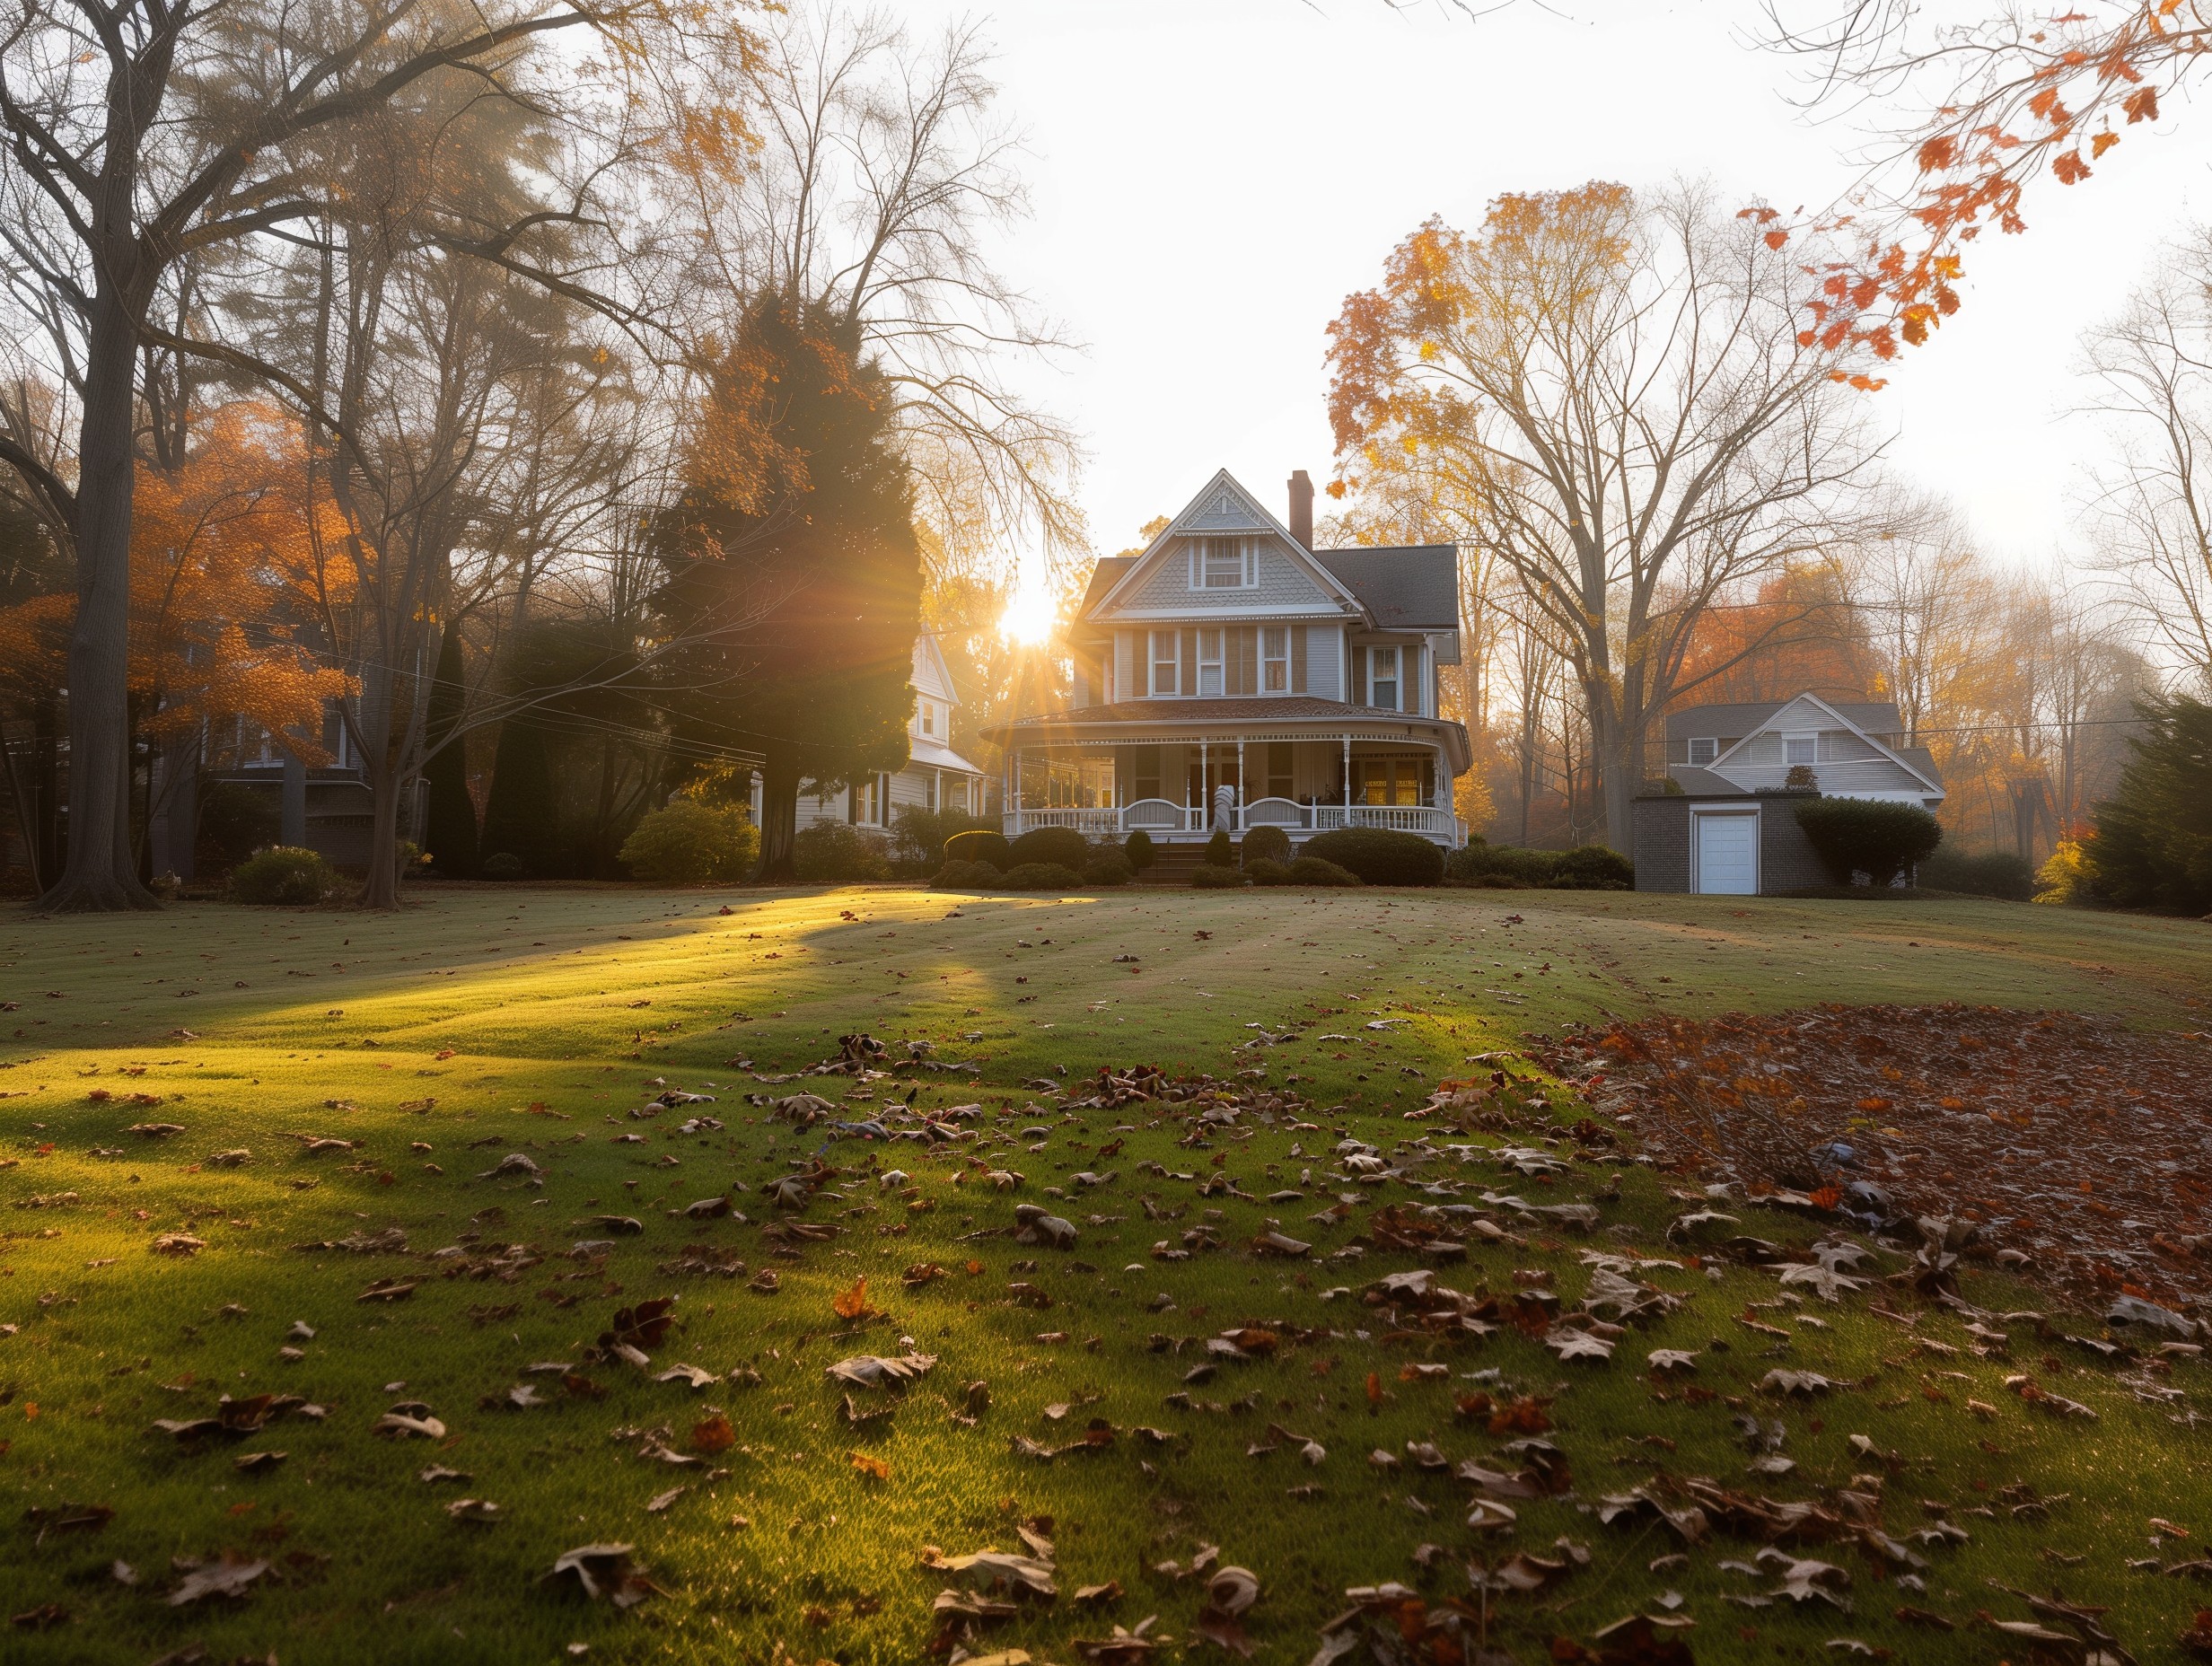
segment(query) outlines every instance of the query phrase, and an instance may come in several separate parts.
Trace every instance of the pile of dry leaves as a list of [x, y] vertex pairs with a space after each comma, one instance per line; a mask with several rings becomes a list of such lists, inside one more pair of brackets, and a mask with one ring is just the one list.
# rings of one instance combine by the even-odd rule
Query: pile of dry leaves
[[2120, 1293], [2181, 1305], [2212, 1296], [2212, 1038], [2131, 1031], [2110, 1018], [1949, 1005], [1840, 1007], [1699, 1022], [1670, 1018], [1576, 1032], [1538, 1049], [1548, 1067], [1584, 1085], [1600, 1109], [1615, 1113], [1661, 1162], [1750, 1182], [1802, 1187], [1862, 1215], [1951, 1214], [1982, 1223], [1986, 1238], [2028, 1251], [2032, 1273], [2074, 1295], [2107, 1300]]

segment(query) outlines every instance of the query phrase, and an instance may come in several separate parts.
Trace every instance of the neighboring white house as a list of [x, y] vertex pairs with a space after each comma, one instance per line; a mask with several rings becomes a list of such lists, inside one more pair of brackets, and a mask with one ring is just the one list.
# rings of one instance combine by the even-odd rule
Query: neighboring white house
[[1468, 732], [1439, 712], [1437, 666], [1460, 660], [1457, 550], [1452, 544], [1392, 548], [1314, 549], [1312, 483], [1304, 470], [1291, 477], [1286, 525], [1224, 469], [1137, 556], [1100, 559], [1073, 630], [1073, 707], [995, 726], [986, 735], [1005, 750], [1004, 830], [1010, 838], [1036, 827], [1062, 826], [1115, 839], [1141, 828], [1156, 840], [1203, 841], [1214, 828], [1282, 827], [1295, 842], [1326, 828], [1367, 826], [1403, 829], [1455, 847], [1466, 836], [1453, 811], [1453, 778], [1470, 766]]
[[[865, 776], [842, 789], [822, 789], [812, 781], [802, 782], [796, 813], [797, 828], [830, 820], [889, 831], [897, 811], [908, 807], [974, 815], [983, 813], [983, 773], [949, 745], [952, 714], [960, 700], [936, 638], [925, 631], [914, 644], [910, 685], [915, 694], [915, 712], [908, 723], [909, 759], [900, 770]], [[756, 777], [753, 809], [756, 822], [760, 812], [759, 783]]]
[[1667, 719], [1666, 782], [1636, 800], [1633, 843], [1637, 890], [1716, 894], [1770, 894], [1824, 885], [1830, 879], [1795, 820], [1795, 797], [1786, 793], [1793, 769], [1806, 768], [1821, 795], [1904, 802], [1936, 812], [1947, 796], [1928, 749], [1907, 743], [1901, 715], [1893, 703], [1831, 701], [1807, 692], [1786, 700], [1700, 706], [1671, 714]]

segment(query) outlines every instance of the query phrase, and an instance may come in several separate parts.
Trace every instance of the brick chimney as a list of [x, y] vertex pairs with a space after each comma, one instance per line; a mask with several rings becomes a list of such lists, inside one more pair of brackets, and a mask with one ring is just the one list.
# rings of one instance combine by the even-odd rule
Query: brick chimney
[[1288, 480], [1288, 529], [1300, 546], [1309, 550], [1312, 548], [1314, 488], [1307, 470], [1297, 469]]

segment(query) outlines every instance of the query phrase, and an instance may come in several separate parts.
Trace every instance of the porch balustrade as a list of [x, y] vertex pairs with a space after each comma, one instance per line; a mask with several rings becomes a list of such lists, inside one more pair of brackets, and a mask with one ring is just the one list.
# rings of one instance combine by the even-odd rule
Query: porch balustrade
[[[1449, 810], [1427, 805], [1304, 804], [1282, 797], [1268, 797], [1238, 806], [1231, 812], [1230, 831], [1239, 833], [1260, 826], [1275, 826], [1293, 834], [1319, 832], [1343, 827], [1384, 829], [1415, 833], [1456, 847], [1465, 842], [1464, 824]], [[1123, 807], [1026, 807], [1003, 814], [1003, 834], [1011, 839], [1037, 828], [1070, 828], [1090, 837], [1121, 837], [1140, 829], [1158, 838], [1202, 838], [1212, 832], [1210, 810], [1149, 797]]]

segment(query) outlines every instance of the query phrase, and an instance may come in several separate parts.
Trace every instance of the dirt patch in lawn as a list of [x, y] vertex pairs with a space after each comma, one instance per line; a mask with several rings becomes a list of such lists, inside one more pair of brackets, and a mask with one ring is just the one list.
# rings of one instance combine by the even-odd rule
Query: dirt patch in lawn
[[1845, 1006], [1697, 1022], [1665, 1018], [1576, 1031], [1540, 1050], [1548, 1068], [1590, 1084], [1597, 1104], [1622, 1118], [1659, 1161], [1750, 1184], [1836, 1188], [1846, 1209], [1962, 1214], [1982, 1223], [1989, 1241], [2029, 1254], [2028, 1275], [2087, 1301], [2132, 1293], [2172, 1305], [2212, 1299], [2212, 1035], [2141, 1034], [2106, 1018], [1953, 1004]]

